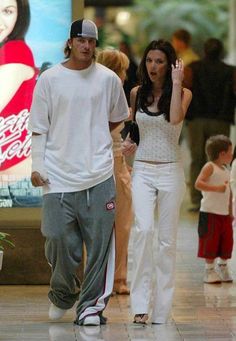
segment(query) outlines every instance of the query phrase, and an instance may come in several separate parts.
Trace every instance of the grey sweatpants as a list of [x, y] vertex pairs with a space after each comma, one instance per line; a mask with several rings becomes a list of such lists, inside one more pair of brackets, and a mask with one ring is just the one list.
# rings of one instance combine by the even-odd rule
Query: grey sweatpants
[[[76, 323], [82, 323], [85, 316], [97, 314], [101, 315], [107, 303], [113, 289], [115, 257], [115, 249], [113, 229], [115, 209], [115, 189], [113, 176], [111, 178], [87, 190], [69, 193], [54, 193], [44, 195], [43, 200], [42, 234], [46, 237], [45, 250], [46, 257], [49, 263], [52, 267], [52, 274], [50, 283], [51, 289], [49, 293], [49, 300], [61, 309], [68, 309], [72, 307], [77, 299], [79, 298]], [[83, 242], [85, 243], [87, 254], [87, 260], [82, 287], [78, 288], [79, 283], [76, 275], [76, 271], [82, 259], [82, 252]]]

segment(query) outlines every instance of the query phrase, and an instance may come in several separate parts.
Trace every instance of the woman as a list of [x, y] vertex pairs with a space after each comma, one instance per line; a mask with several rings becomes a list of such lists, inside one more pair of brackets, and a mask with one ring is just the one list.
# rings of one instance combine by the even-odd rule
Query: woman
[[[9, 206], [38, 206], [42, 202], [39, 193], [34, 190], [36, 196], [28, 195], [29, 190], [33, 195], [29, 179], [27, 185], [25, 179], [30, 177], [31, 165], [30, 148], [31, 150], [31, 136], [28, 132], [27, 127], [33, 91], [36, 81], [37, 72], [35, 67], [33, 55], [30, 49], [25, 42], [24, 38], [29, 26], [30, 18], [30, 12], [29, 5], [27, 0], [0, 0], [0, 87], [1, 91], [0, 102], [0, 180], [4, 181], [4, 187], [0, 193], [0, 200], [3, 194], [8, 190], [8, 194], [9, 200], [4, 203], [9, 202]], [[17, 198], [15, 195], [15, 189], [17, 189]], [[14, 183], [13, 189], [9, 186]], [[19, 183], [21, 179], [25, 183]], [[25, 193], [27, 188], [27, 196]]]
[[[148, 319], [150, 310], [152, 310], [152, 323], [165, 323], [168, 319], [170, 312], [173, 298], [175, 269], [176, 241], [177, 230], [180, 206], [185, 192], [185, 185], [184, 174], [180, 158], [180, 151], [178, 142], [184, 118], [191, 99], [191, 91], [182, 87], [183, 73], [183, 60], [177, 60], [175, 52], [171, 44], [163, 40], [155, 40], [148, 45], [142, 58], [138, 71], [141, 85], [131, 89], [131, 103], [132, 111], [137, 108], [135, 115], [139, 128], [140, 142], [136, 152], [133, 170], [132, 187], [132, 197], [136, 224], [134, 232], [133, 257], [133, 270], [131, 286], [131, 305], [135, 323], [145, 323]], [[153, 242], [155, 228], [158, 228], [158, 240]], [[155, 215], [156, 207], [158, 212], [157, 222]], [[157, 257], [153, 257], [154, 249]], [[152, 282], [154, 276], [155, 286]]]
[[[122, 124], [112, 131], [114, 162], [114, 172], [116, 183], [116, 203], [115, 226], [116, 248], [116, 253], [115, 276], [113, 291], [118, 294], [129, 294], [129, 290], [127, 286], [127, 268], [128, 246], [130, 231], [133, 220], [132, 204], [131, 197], [131, 177], [124, 157], [122, 154], [122, 141], [120, 132], [125, 124]], [[98, 54], [97, 61], [115, 72], [120, 78], [122, 82], [124, 82], [129, 64], [129, 59], [123, 52], [113, 49], [105, 49]]]
[[9, 175], [15, 175], [15, 179], [30, 175], [30, 162], [29, 158], [30, 150], [30, 137], [27, 132], [27, 125], [31, 103], [33, 90], [35, 85], [37, 72], [35, 68], [33, 56], [31, 51], [24, 41], [24, 37], [27, 31], [30, 20], [30, 14], [29, 5], [27, 0], [0, 0], [0, 87], [1, 91], [0, 102], [0, 114], [1, 118], [0, 127], [0, 158], [1, 170], [0, 174]]

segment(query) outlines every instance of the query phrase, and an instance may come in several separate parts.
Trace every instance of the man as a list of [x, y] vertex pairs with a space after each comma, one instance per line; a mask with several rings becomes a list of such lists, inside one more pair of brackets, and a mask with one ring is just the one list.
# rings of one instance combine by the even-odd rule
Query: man
[[[29, 128], [32, 132], [32, 174], [31, 178], [33, 186], [43, 186], [43, 202], [42, 233], [46, 237], [45, 250], [47, 259], [52, 267], [51, 286], [49, 297], [51, 304], [49, 311], [49, 317], [53, 320], [60, 319], [74, 304], [79, 296], [75, 323], [81, 325], [99, 325], [105, 322], [102, 312], [105, 308], [112, 290], [114, 275], [114, 249], [113, 230], [115, 201], [115, 191], [113, 173], [112, 141], [110, 131], [119, 125], [128, 115], [128, 108], [121, 82], [117, 75], [110, 70], [94, 61], [96, 45], [98, 41], [97, 26], [90, 20], [83, 19], [72, 22], [70, 36], [65, 49], [66, 61], [51, 68], [43, 73], [37, 83], [32, 104]], [[77, 288], [78, 280], [76, 276], [76, 270], [81, 262], [83, 242], [87, 252], [87, 261], [80, 296]]]
[[189, 65], [191, 62], [199, 60], [199, 56], [195, 53], [191, 47], [191, 36], [189, 32], [187, 30], [183, 29], [178, 29], [180, 30], [175, 31], [172, 36], [172, 44], [175, 50], [178, 57], [179, 58], [183, 60], [185, 66]]
[[126, 54], [129, 59], [129, 66], [127, 70], [127, 76], [124, 82], [124, 85], [123, 85], [126, 96], [127, 101], [130, 107], [130, 93], [131, 89], [137, 85], [138, 81], [137, 75], [137, 71], [138, 67], [133, 54], [131, 46], [126, 40], [122, 40], [119, 44], [119, 50], [122, 52]]
[[[174, 48], [178, 57], [178, 58], [182, 59], [185, 67], [191, 63], [192, 62], [199, 60], [199, 57], [192, 48], [191, 45], [191, 35], [187, 30], [183, 29], [177, 29], [172, 35], [172, 41], [171, 41]], [[190, 159], [191, 159], [189, 143], [188, 134], [188, 127], [187, 129], [188, 122], [184, 119], [183, 126], [180, 138], [180, 142], [182, 151], [185, 156], [184, 169], [185, 167], [185, 174], [187, 182], [188, 184], [190, 181], [189, 177]]]
[[192, 90], [193, 98], [190, 106], [188, 118], [188, 128], [191, 157], [190, 174], [190, 192], [192, 205], [189, 211], [198, 211], [200, 207], [201, 193], [195, 189], [194, 185], [197, 177], [206, 160], [204, 147], [207, 139], [211, 136], [221, 134], [229, 136], [230, 132], [230, 127], [234, 120], [236, 85], [236, 71], [235, 67], [226, 64], [221, 60], [223, 56], [223, 45], [221, 41], [214, 38], [209, 38], [204, 45], [204, 51], [205, 55], [203, 59], [192, 63], [185, 69], [185, 86]]

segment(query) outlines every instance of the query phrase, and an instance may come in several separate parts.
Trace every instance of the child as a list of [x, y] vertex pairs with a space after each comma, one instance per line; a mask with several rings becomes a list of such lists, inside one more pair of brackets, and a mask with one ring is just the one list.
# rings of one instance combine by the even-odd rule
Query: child
[[236, 146], [234, 149], [233, 156], [233, 160], [231, 166], [230, 181], [230, 185], [232, 193], [232, 206], [233, 222], [233, 227], [236, 227]]
[[[232, 160], [232, 143], [229, 138], [223, 135], [217, 135], [211, 137], [207, 140], [205, 150], [209, 160], [203, 167], [195, 183], [195, 188], [201, 191], [203, 196], [201, 203], [198, 228], [199, 240], [198, 256], [206, 259], [204, 282], [209, 283], [232, 282], [232, 278], [227, 267], [227, 259], [231, 258], [233, 242], [232, 219], [230, 209], [230, 205], [231, 199], [229, 181], [230, 177], [230, 173], [226, 166], [230, 164]], [[218, 263], [215, 269], [215, 259], [219, 257]]]

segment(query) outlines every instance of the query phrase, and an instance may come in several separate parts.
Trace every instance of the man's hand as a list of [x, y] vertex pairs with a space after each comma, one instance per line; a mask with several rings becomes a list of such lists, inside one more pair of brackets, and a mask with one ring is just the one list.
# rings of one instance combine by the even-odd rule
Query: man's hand
[[50, 179], [47, 179], [41, 176], [39, 172], [35, 171], [33, 172], [32, 172], [31, 176], [31, 180], [32, 184], [34, 187], [38, 187], [43, 186], [50, 183], [49, 180]]

